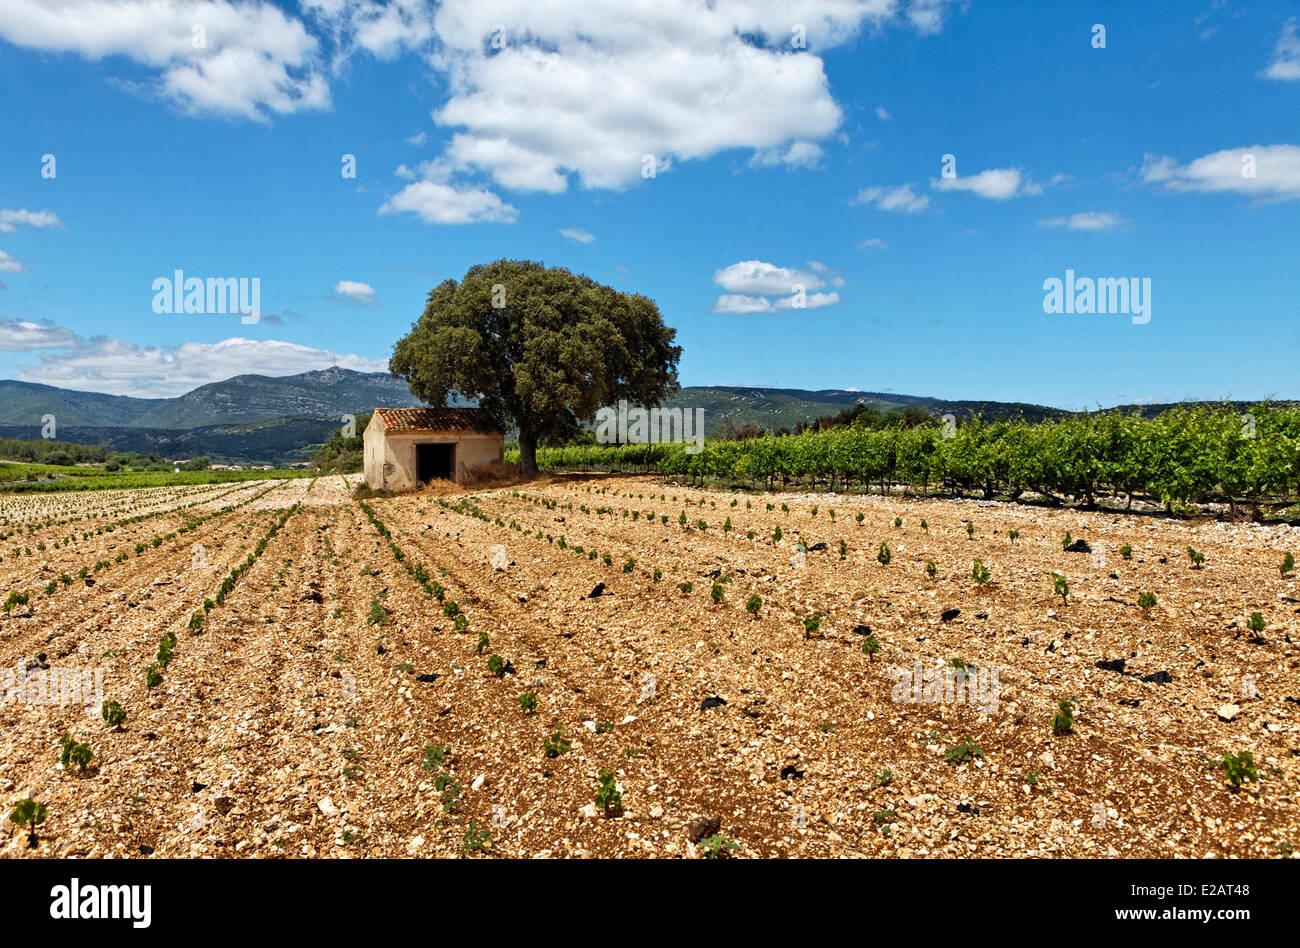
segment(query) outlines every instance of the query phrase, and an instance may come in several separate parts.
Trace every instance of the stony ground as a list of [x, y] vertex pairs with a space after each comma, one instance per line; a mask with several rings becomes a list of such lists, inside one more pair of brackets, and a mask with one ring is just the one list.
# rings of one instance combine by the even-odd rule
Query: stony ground
[[[697, 490], [648, 478], [583, 476], [473, 492], [447, 490], [368, 502], [391, 539], [385, 539], [339, 478], [64, 501], [97, 516], [49, 527], [50, 498], [11, 499], [0, 515], [33, 528], [0, 541], [0, 579], [30, 598], [0, 615], [0, 662], [24, 687], [0, 705], [0, 806], [30, 796], [49, 809], [35, 849], [15, 826], [0, 835], [0, 856], [50, 856], [703, 856], [693, 840], [713, 835], [729, 857], [832, 856], [1286, 857], [1300, 844], [1300, 656], [1296, 642], [1300, 594], [1278, 564], [1300, 541], [1294, 529], [958, 501]], [[62, 668], [103, 672], [103, 693], [128, 711], [120, 730], [78, 704], [41, 701], [39, 686]], [[249, 553], [255, 560], [198, 630], [187, 623]], [[66, 732], [95, 752], [86, 771], [60, 766], [59, 736]], [[1259, 780], [1230, 784], [1222, 756], [1251, 752]], [[964, 664], [982, 691], [944, 695], [942, 669]], [[169, 631], [177, 644], [156, 688], [142, 674]], [[601, 769], [614, 773], [622, 810], [596, 807]], [[1071, 701], [1073, 727], [1056, 735], [1051, 722], [1062, 698]], [[1053, 572], [1067, 577], [1068, 597], [1054, 593]], [[1091, 552], [1063, 551], [1066, 531]], [[982, 585], [971, 576], [977, 558], [990, 574]], [[109, 532], [89, 528], [146, 515]], [[500, 676], [487, 669], [491, 655], [508, 664]], [[1195, 569], [1186, 548], [1205, 554]]]

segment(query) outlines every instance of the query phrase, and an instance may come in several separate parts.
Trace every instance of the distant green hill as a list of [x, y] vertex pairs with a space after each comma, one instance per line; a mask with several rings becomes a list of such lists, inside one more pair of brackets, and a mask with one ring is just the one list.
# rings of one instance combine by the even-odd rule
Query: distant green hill
[[[115, 451], [158, 455], [172, 460], [206, 456], [215, 464], [271, 464], [277, 467], [287, 467], [297, 462], [309, 460], [319, 446], [328, 440], [339, 425], [338, 419], [307, 416], [291, 416], [237, 424], [208, 426], [185, 429], [85, 426], [61, 426], [58, 431], [60, 441], [103, 446]], [[34, 437], [28, 428], [0, 427], [0, 437]]]
[[39, 384], [9, 380], [0, 380], [0, 426], [22, 426], [29, 432], [22, 437], [40, 437], [43, 415], [54, 414], [58, 426], [73, 425], [127, 426], [141, 424], [169, 400], [165, 399], [146, 399], [77, 391]]
[[67, 426], [185, 429], [263, 421], [289, 416], [314, 416], [338, 418], [343, 414], [359, 414], [380, 405], [399, 407], [420, 405], [403, 381], [383, 373], [361, 373], [339, 367], [282, 377], [243, 375], [205, 385], [175, 398], [145, 399], [85, 392], [11, 380], [0, 381], [0, 427], [29, 427], [39, 437], [42, 415], [54, 414], [60, 437]]
[[[339, 425], [344, 414], [361, 415], [377, 407], [419, 406], [403, 381], [383, 373], [363, 373], [336, 367], [282, 378], [246, 374], [206, 385], [174, 398], [146, 399], [84, 392], [12, 380], [0, 380], [0, 437], [39, 438], [44, 414], [55, 415], [59, 440], [104, 445], [115, 450], [157, 454], [173, 459], [205, 455], [219, 463], [287, 464], [308, 459]], [[773, 431], [837, 414], [858, 402], [885, 412], [916, 406], [938, 417], [949, 412], [961, 420], [979, 413], [990, 419], [1023, 417], [1031, 423], [1072, 414], [1065, 410], [1033, 404], [936, 398], [875, 392], [712, 386], [684, 388], [665, 402], [668, 407], [704, 408], [706, 432], [716, 434], [728, 420]], [[1173, 405], [1120, 406], [1150, 418]], [[1243, 412], [1253, 403], [1232, 403]]]
[[833, 416], [858, 403], [883, 411], [900, 411], [909, 406], [917, 406], [937, 416], [951, 412], [959, 421], [982, 412], [987, 418], [1011, 418], [1023, 416], [1027, 421], [1038, 421], [1070, 414], [1065, 410], [1030, 404], [964, 400], [953, 401], [928, 397], [844, 390], [811, 390], [732, 387], [686, 387], [665, 402], [667, 406], [705, 409], [706, 431], [716, 432], [728, 418], [741, 424], [754, 423], [767, 430], [792, 429], [796, 423], [812, 421], [820, 417]]

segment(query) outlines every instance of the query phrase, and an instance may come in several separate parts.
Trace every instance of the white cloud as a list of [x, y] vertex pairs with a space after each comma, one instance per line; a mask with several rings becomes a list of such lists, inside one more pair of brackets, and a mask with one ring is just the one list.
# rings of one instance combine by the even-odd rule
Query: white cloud
[[930, 183], [932, 188], [939, 191], [968, 191], [986, 199], [1003, 200], [1028, 193], [1037, 193], [1042, 190], [1034, 191], [1022, 187], [1028, 183], [1031, 188], [1036, 187], [1023, 178], [1019, 169], [1015, 168], [989, 169], [972, 176], [932, 179]]
[[328, 351], [283, 341], [232, 338], [216, 343], [187, 343], [173, 347], [143, 347], [102, 336], [77, 340], [77, 345], [67, 352], [42, 353], [38, 366], [23, 365], [15, 377], [19, 380], [81, 390], [142, 397], [169, 397], [182, 394], [198, 386], [242, 374], [284, 376], [337, 365], [363, 372], [387, 371], [387, 360], [368, 359], [355, 355], [337, 355]]
[[427, 223], [456, 224], [480, 222], [513, 222], [518, 216], [518, 210], [489, 191], [470, 187], [462, 188], [431, 180], [423, 180], [411, 184], [385, 202], [379, 209], [379, 214], [411, 212]]
[[[1140, 174], [1143, 182], [1179, 192], [1234, 193], [1249, 195], [1261, 201], [1285, 201], [1300, 198], [1300, 145], [1258, 145], [1249, 147], [1225, 150], [1200, 157], [1185, 165], [1180, 165], [1171, 157], [1146, 156]], [[1254, 175], [1249, 177], [1250, 159], [1254, 159]]]
[[[430, 222], [513, 219], [517, 212], [494, 194], [491, 187], [561, 193], [575, 180], [585, 187], [619, 189], [642, 182], [643, 156], [652, 155], [659, 176], [683, 161], [704, 159], [732, 148], [750, 150], [755, 165], [817, 168], [823, 159], [822, 142], [839, 131], [843, 113], [831, 94], [822, 56], [863, 32], [901, 24], [925, 33], [938, 29], [948, 5], [942, 0], [727, 0], [715, 3], [608, 0], [493, 0], [302, 0], [295, 8], [262, 0], [8, 0], [0, 5], [0, 39], [28, 48], [77, 54], [94, 61], [122, 56], [143, 69], [144, 79], [120, 78], [118, 84], [170, 102], [189, 112], [266, 121], [273, 115], [330, 108], [329, 78], [343, 73], [358, 52], [389, 60], [414, 50], [424, 57], [448, 98], [431, 113], [435, 123], [453, 133], [440, 157], [453, 174], [432, 175], [416, 183], [443, 186], [408, 189], [388, 200], [388, 210], [408, 209]], [[791, 49], [791, 22], [804, 26], [809, 48]], [[418, 147], [433, 137], [421, 131], [407, 140]], [[203, 25], [205, 45], [195, 49], [195, 25]]]
[[740, 294], [722, 294], [712, 308], [712, 312], [724, 314], [746, 314], [784, 311], [798, 309], [815, 309], [841, 302], [837, 292], [829, 293], [805, 293], [802, 299], [802, 305], [796, 305], [799, 298], [794, 295], [776, 297], [772, 299], [766, 297]]
[[12, 273], [25, 272], [25, 268], [21, 261], [4, 251], [0, 249], [0, 273]]
[[906, 15], [919, 32], [923, 34], [931, 34], [937, 32], [941, 29], [945, 16], [945, 5], [966, 1], [964, 0], [911, 0], [906, 11]]
[[718, 299], [711, 310], [716, 313], [750, 313], [771, 311], [772, 303], [765, 297], [740, 294], [723, 294]]
[[368, 283], [342, 280], [336, 283], [333, 288], [334, 292], [350, 301], [364, 305], [373, 302], [376, 291]]
[[776, 299], [773, 304], [773, 310], [783, 310], [801, 308], [813, 309], [837, 303], [841, 300], [836, 292], [828, 293], [813, 293], [805, 294], [801, 306], [796, 306], [797, 297], [793, 296], [783, 297]]
[[764, 149], [755, 153], [749, 163], [751, 167], [770, 167], [783, 165], [789, 168], [801, 168], [812, 170], [820, 166], [824, 152], [820, 145], [805, 141], [793, 142], [788, 148]]
[[878, 238], [868, 238], [861, 241], [856, 244], [857, 249], [866, 249], [870, 248], [881, 249], [888, 249], [888, 244], [884, 239]]
[[824, 285], [823, 280], [811, 272], [780, 267], [759, 260], [750, 260], [737, 263], [716, 271], [713, 276], [714, 282], [732, 293], [766, 295], [771, 296], [792, 293], [794, 285], [801, 285], [807, 290], [819, 289]]
[[0, 232], [14, 232], [21, 226], [44, 229], [64, 229], [64, 225], [55, 213], [47, 210], [31, 211], [23, 209], [6, 209], [0, 211]]
[[930, 204], [929, 196], [917, 194], [912, 183], [890, 187], [874, 186], [861, 190], [850, 203], [856, 205], [874, 205], [878, 210], [893, 211], [911, 214], [925, 210]]
[[[840, 302], [839, 294], [813, 292], [825, 286], [826, 280], [817, 274], [824, 274], [834, 286], [841, 287], [846, 284], [839, 272], [818, 261], [809, 261], [809, 271], [780, 267], [757, 259], [737, 263], [714, 272], [714, 282], [729, 292], [721, 295], [712, 307], [712, 312], [739, 314], [780, 311], [795, 308], [818, 308]], [[802, 304], [796, 307], [796, 299]]]
[[1115, 229], [1127, 223], [1124, 218], [1114, 212], [1096, 212], [1090, 211], [1077, 213], [1069, 216], [1049, 218], [1038, 221], [1040, 226], [1049, 227], [1064, 227], [1071, 230], [1082, 231], [1106, 231]]
[[[122, 83], [171, 101], [186, 111], [265, 120], [268, 112], [285, 113], [329, 107], [329, 87], [318, 66], [319, 42], [300, 22], [264, 0], [236, 3], [225, 0], [6, 0], [0, 7], [0, 37], [16, 45], [54, 52], [72, 52], [92, 60], [121, 55], [151, 71], [144, 84]], [[203, 46], [195, 48], [201, 25]]]
[[1261, 74], [1267, 78], [1284, 81], [1300, 81], [1300, 35], [1297, 31], [1297, 19], [1292, 17], [1284, 26], [1268, 66]]
[[[733, 147], [754, 150], [756, 163], [810, 167], [819, 156], [816, 143], [836, 133], [842, 112], [832, 97], [820, 53], [854, 38], [862, 30], [896, 22], [901, 11], [896, 0], [800, 0], [792, 7], [767, 0], [732, 0], [716, 3], [629, 3], [625, 0], [558, 0], [545, 4], [516, 0], [485, 4], [477, 0], [448, 0], [439, 6], [434, 22], [438, 43], [429, 60], [445, 76], [452, 97], [432, 115], [438, 124], [455, 130], [445, 154], [459, 173], [486, 173], [501, 187], [559, 193], [575, 175], [584, 187], [619, 189], [642, 181], [642, 156], [655, 155], [657, 174], [676, 161], [702, 159]], [[906, 13], [919, 30], [937, 26], [932, 3], [913, 2]], [[806, 27], [809, 50], [793, 51], [790, 45], [792, 21]]]
[[[726, 149], [776, 150], [788, 166], [809, 167], [817, 161], [816, 142], [833, 134], [842, 120], [825, 75], [822, 52], [849, 42], [863, 30], [908, 23], [921, 34], [939, 30], [952, 0], [730, 0], [718, 3], [534, 0], [301, 0], [296, 8], [263, 0], [8, 0], [0, 6], [0, 38], [23, 47], [76, 54], [93, 61], [123, 56], [144, 69], [145, 79], [118, 82], [171, 102], [187, 111], [266, 121], [271, 115], [330, 108], [329, 76], [343, 73], [359, 51], [387, 61], [414, 50], [422, 54], [451, 94], [432, 118], [456, 132], [445, 153], [460, 173], [482, 172], [505, 188], [560, 191], [574, 174], [588, 187], [623, 188], [640, 180], [642, 154], [655, 154], [661, 171], [677, 160], [703, 159]], [[806, 29], [808, 48], [795, 51], [789, 44], [793, 20]], [[203, 46], [196, 49], [196, 25], [203, 27]], [[409, 142], [423, 144], [421, 131]]]
[[883, 121], [890, 121], [892, 117], [891, 114], [883, 107], [879, 106], [874, 110], [878, 118]]
[[405, 180], [414, 180], [417, 176], [414, 171], [404, 164], [399, 164], [399, 166], [394, 170], [394, 175]]
[[0, 314], [0, 351], [12, 351], [67, 347], [77, 344], [77, 336], [70, 330], [58, 326], [47, 320], [36, 322], [16, 320]]
[[418, 49], [433, 40], [433, 4], [425, 0], [389, 0], [383, 3], [372, 0], [302, 0], [301, 8], [331, 36], [337, 51], [336, 56], [340, 61], [360, 48], [381, 60], [392, 60], [405, 51]]
[[595, 241], [595, 236], [588, 232], [580, 228], [564, 228], [559, 230], [559, 233], [567, 239], [584, 244], [589, 244]]

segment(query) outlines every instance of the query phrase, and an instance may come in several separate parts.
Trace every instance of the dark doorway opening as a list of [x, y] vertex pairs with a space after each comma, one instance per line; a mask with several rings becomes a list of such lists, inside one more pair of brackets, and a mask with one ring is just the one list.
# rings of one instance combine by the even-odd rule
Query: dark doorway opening
[[416, 479], [421, 483], [434, 479], [454, 480], [454, 444], [416, 444]]

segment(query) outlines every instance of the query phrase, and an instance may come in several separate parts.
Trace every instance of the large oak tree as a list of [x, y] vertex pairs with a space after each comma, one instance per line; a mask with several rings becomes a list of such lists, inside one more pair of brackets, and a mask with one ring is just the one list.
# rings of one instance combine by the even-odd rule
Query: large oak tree
[[624, 293], [562, 268], [548, 268], [539, 262], [502, 260], [470, 268], [460, 281], [446, 280], [430, 292], [424, 313], [408, 334], [396, 343], [389, 371], [407, 381], [412, 394], [431, 405], [443, 405], [452, 393], [478, 400], [479, 407], [503, 430], [513, 422], [519, 432], [521, 471], [535, 473], [538, 439], [561, 439], [576, 433], [579, 421], [592, 421], [598, 408], [625, 399], [634, 404], [653, 407], [678, 388], [676, 368], [682, 352], [653, 301], [641, 295]]

